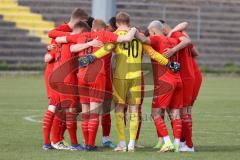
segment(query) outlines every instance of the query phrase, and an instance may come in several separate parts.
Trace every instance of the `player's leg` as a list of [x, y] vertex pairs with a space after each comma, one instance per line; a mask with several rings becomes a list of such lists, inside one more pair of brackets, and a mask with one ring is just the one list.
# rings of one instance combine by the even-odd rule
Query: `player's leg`
[[121, 152], [126, 152], [127, 150], [126, 144], [125, 129], [124, 112], [124, 111], [126, 104], [127, 85], [126, 80], [116, 79], [115, 79], [113, 81], [113, 99], [116, 105], [115, 110], [116, 128], [117, 133], [119, 142], [117, 146], [114, 150], [114, 151]]
[[49, 105], [47, 111], [45, 113], [44, 117], [42, 121], [43, 135], [44, 142], [43, 149], [46, 150], [54, 148], [51, 145], [50, 135], [53, 121], [55, 113], [56, 107], [55, 105], [51, 104], [52, 100], [51, 102], [51, 95], [52, 91], [50, 87], [49, 86], [49, 76], [50, 72], [46, 69], [45, 74], [45, 80], [47, 95], [49, 99]]
[[44, 142], [43, 149], [48, 150], [48, 149], [52, 149], [50, 137], [51, 130], [53, 121], [56, 108], [57, 107], [53, 105], [49, 105], [48, 108], [48, 109], [45, 114], [42, 122], [43, 133], [44, 137], [42, 138], [44, 138]]
[[103, 101], [102, 112], [102, 118], [101, 122], [102, 126], [102, 145], [105, 147], [109, 147], [113, 149], [116, 147], [112, 142], [110, 138], [111, 122], [111, 113], [110, 115], [111, 109], [111, 105], [112, 99], [105, 99], [104, 103]]
[[[188, 79], [190, 80], [183, 79], [183, 109], [181, 109], [182, 127], [182, 131], [181, 146], [180, 151], [186, 151], [184, 150], [194, 151], [194, 148], [191, 140], [192, 138], [192, 118], [191, 114], [188, 113], [188, 108], [192, 108], [192, 98], [194, 88], [194, 84], [195, 80], [193, 79]], [[183, 142], [187, 140], [185, 139], [188, 139], [188, 143], [187, 145], [186, 142]], [[191, 98], [189, 98], [190, 96]]]
[[159, 135], [159, 137], [162, 137], [163, 143], [161, 146], [160, 152], [164, 152], [173, 151], [174, 147], [171, 141], [169, 136], [167, 127], [164, 121], [164, 119], [162, 119], [161, 114], [162, 113], [164, 109], [160, 107], [156, 107], [156, 106], [152, 108], [152, 118], [153, 118], [156, 129]]
[[78, 114], [77, 109], [78, 101], [77, 97], [70, 95], [68, 97], [69, 101], [70, 99], [70, 104], [69, 104], [67, 109], [66, 110], [66, 125], [69, 135], [71, 143], [70, 149], [73, 150], [83, 150], [83, 148], [79, 143], [78, 145], [77, 132], [77, 118]]
[[116, 147], [114, 151], [126, 152], [127, 150], [126, 144], [125, 129], [124, 116], [124, 112], [125, 104], [116, 104], [115, 110], [116, 126], [117, 132], [119, 143], [117, 147]]
[[[164, 144], [163, 139], [160, 133], [157, 131], [158, 142], [157, 143], [153, 148], [156, 149], [161, 149], [162, 145]], [[161, 114], [161, 117], [164, 121], [165, 115], [165, 110], [161, 110], [163, 111], [159, 114]]]
[[141, 145], [140, 146], [138, 142], [139, 142], [140, 133], [142, 125], [142, 102], [139, 106], [138, 104], [138, 118], [139, 120], [137, 133], [136, 138], [135, 147], [138, 148], [143, 148], [145, 147]]
[[182, 121], [180, 117], [180, 109], [171, 109], [170, 113], [171, 115], [171, 120], [173, 131], [174, 140], [175, 152], [179, 152], [180, 145], [180, 141], [182, 130]]
[[135, 149], [135, 143], [137, 135], [139, 122], [139, 113], [138, 108], [141, 103], [141, 83], [141, 79], [134, 79], [130, 80], [127, 80], [129, 88], [129, 92], [128, 94], [127, 101], [130, 107], [129, 108], [129, 112], [130, 116], [129, 121], [130, 119], [130, 140], [128, 146], [128, 150], [129, 152], [133, 152]]
[[105, 93], [104, 95], [105, 87], [106, 76], [101, 76], [99, 75], [94, 83], [89, 83], [90, 89], [89, 93], [90, 105], [90, 114], [88, 126], [88, 132], [89, 136], [88, 145], [88, 151], [96, 151], [97, 149], [96, 145], [95, 144], [96, 136], [98, 131], [99, 123], [99, 114], [102, 108], [102, 106], [104, 99]]
[[128, 146], [128, 151], [132, 152], [133, 151], [135, 150], [135, 143], [138, 130], [139, 119], [138, 112], [138, 105], [130, 105], [129, 110], [130, 118], [129, 116], [130, 125], [130, 129], [129, 127], [130, 133], [130, 140]]
[[173, 131], [174, 139], [175, 152], [179, 152], [180, 145], [180, 141], [182, 133], [182, 120], [180, 114], [180, 109], [182, 108], [183, 104], [183, 87], [182, 82], [180, 78], [179, 76], [179, 78], [174, 80], [176, 80], [176, 85], [173, 96], [171, 102], [170, 107], [171, 105], [169, 112], [170, 110], [170, 118]]
[[96, 102], [90, 102], [90, 113], [88, 127], [89, 138], [88, 143], [89, 147], [88, 150], [93, 151], [91, 150], [96, 150], [96, 147], [95, 142], [98, 129], [99, 125], [99, 115], [100, 109], [102, 105], [102, 103]]
[[[154, 97], [152, 103], [152, 116], [158, 135], [160, 135], [160, 137], [162, 137], [164, 143], [161, 148], [160, 151], [161, 152], [167, 152], [172, 151], [174, 150], [174, 146], [170, 140], [168, 132], [167, 127], [162, 116], [162, 114], [169, 106], [171, 102], [172, 96], [173, 98], [174, 88], [172, 87], [172, 89], [168, 92], [164, 94], [160, 95], [159, 95], [157, 91], [154, 91]], [[175, 86], [174, 85], [173, 83], [168, 77], [167, 81], [171, 86]], [[155, 86], [156, 89], [161, 86], [157, 86], [157, 84], [156, 83]], [[164, 78], [163, 76], [162, 78]]]
[[62, 109], [60, 99], [60, 95], [56, 93], [56, 95], [55, 93], [52, 99], [53, 100], [53, 104], [57, 104], [58, 107], [56, 108], [55, 115], [54, 117], [51, 131], [52, 135], [52, 143], [51, 143], [54, 148], [60, 150], [69, 150], [69, 147], [64, 145], [61, 141], [60, 135], [61, 133], [61, 129], [63, 121], [65, 121], [65, 110]]
[[144, 78], [142, 73], [141, 86], [141, 102], [138, 107], [138, 114], [139, 120], [138, 129], [136, 137], [135, 147], [138, 148], [144, 148], [144, 146], [138, 144], [139, 140], [140, 134], [142, 123], [142, 106], [144, 98]]
[[82, 108], [82, 120], [81, 124], [83, 139], [84, 137], [84, 142], [85, 146], [88, 146], [89, 145], [88, 141], [89, 139], [88, 126], [90, 115], [90, 104], [88, 103], [83, 103], [81, 104]]

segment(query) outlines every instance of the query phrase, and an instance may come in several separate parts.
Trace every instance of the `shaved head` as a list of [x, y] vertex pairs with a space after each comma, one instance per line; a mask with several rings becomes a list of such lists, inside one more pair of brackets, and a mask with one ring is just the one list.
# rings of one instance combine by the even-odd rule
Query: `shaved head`
[[153, 29], [154, 28], [162, 31], [164, 27], [164, 24], [157, 20], [152, 21], [149, 25], [148, 28], [149, 29]]
[[159, 34], [163, 34], [164, 26], [165, 25], [161, 22], [157, 20], [153, 21], [149, 24], [148, 29], [150, 36], [159, 35]]

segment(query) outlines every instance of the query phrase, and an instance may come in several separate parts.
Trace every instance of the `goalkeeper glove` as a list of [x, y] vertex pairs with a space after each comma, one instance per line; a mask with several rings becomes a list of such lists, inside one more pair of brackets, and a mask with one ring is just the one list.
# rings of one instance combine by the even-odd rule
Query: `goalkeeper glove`
[[95, 57], [91, 54], [89, 54], [83, 57], [79, 58], [78, 63], [79, 61], [79, 66], [82, 67], [87, 67], [89, 64], [94, 62], [95, 61]]
[[180, 71], [180, 63], [172, 61], [168, 64], [168, 68], [172, 70], [174, 73], [175, 71], [175, 73]]

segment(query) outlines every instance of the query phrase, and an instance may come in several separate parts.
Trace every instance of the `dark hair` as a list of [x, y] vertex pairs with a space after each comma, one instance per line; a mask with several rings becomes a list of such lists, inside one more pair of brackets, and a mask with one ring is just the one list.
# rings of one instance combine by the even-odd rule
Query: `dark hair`
[[72, 14], [72, 18], [77, 18], [83, 21], [86, 21], [88, 19], [88, 15], [84, 10], [80, 8], [77, 8], [73, 10]]
[[144, 33], [145, 36], [148, 37], [150, 36], [148, 28]]
[[117, 30], [116, 21], [116, 17], [111, 17], [109, 21], [109, 25], [115, 30]]
[[160, 19], [159, 21], [163, 24], [167, 23], [164, 21], [165, 20]]
[[91, 31], [91, 29], [87, 23], [82, 21], [80, 21], [74, 25], [73, 29], [79, 28], [83, 29], [83, 32], [87, 32]]
[[89, 17], [87, 21], [87, 23], [92, 29], [92, 26], [94, 19], [93, 17]]

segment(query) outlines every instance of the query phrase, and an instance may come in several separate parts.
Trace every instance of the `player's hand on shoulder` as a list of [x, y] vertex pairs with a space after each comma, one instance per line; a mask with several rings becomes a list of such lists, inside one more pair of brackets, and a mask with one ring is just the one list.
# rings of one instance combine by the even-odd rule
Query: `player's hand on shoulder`
[[56, 45], [54, 44], [51, 44], [47, 45], [46, 49], [47, 47], [47, 51], [51, 51], [51, 50], [55, 49]]
[[175, 53], [174, 49], [168, 48], [165, 49], [163, 54], [165, 58], [169, 58], [173, 56]]
[[102, 41], [98, 40], [98, 37], [92, 40], [93, 41], [88, 42], [90, 46], [99, 48], [103, 46], [104, 44], [103, 45]]

